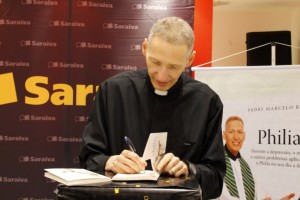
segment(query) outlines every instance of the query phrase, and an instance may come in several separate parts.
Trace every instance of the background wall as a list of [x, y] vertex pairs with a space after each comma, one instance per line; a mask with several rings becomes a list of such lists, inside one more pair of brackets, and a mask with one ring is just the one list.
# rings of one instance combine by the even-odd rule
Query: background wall
[[[270, 7], [270, 8], [240, 9], [227, 9], [226, 6], [215, 6], [213, 12], [213, 30], [212, 61], [239, 52], [247, 50], [246, 43], [246, 33], [249, 32], [272, 31], [287, 30], [291, 31], [291, 45], [294, 46], [300, 47], [300, 26], [299, 22], [300, 14], [300, 9], [297, 4], [296, 6], [286, 8], [282, 7], [278, 8]], [[247, 63], [247, 57], [245, 53], [239, 55], [216, 62], [213, 63], [212, 66], [245, 66]], [[292, 64], [300, 64], [300, 50], [298, 49], [292, 48]]]
[[196, 22], [195, 28], [197, 45], [195, 47], [201, 59], [211, 60], [212, 4], [212, 0], [197, 0], [196, 6], [193, 0], [166, 0], [162, 1], [150, 0], [129, 0], [125, 1], [113, 0], [100, 1], [92, 0], [88, 1], [76, 0], [61, 1], [55, 0], [0, 0], [0, 156], [1, 160], [0, 169], [0, 199], [33, 200], [54, 200], [53, 190], [58, 184], [44, 177], [44, 168], [59, 167], [78, 167], [78, 153], [84, 126], [87, 119], [98, 84], [110, 76], [125, 71], [145, 68], [145, 62], [141, 50], [141, 44], [144, 38], [148, 36], [149, 30], [154, 22], [159, 18], [170, 16], [177, 16], [182, 18], [192, 25]]

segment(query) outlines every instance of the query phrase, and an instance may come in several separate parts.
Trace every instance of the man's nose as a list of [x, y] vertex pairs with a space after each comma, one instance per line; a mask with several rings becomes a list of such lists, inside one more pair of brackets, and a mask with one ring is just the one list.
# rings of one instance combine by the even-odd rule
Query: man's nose
[[162, 67], [158, 70], [157, 75], [158, 82], [159, 81], [163, 82], [167, 81], [168, 73], [168, 71], [166, 67]]
[[238, 133], [234, 133], [234, 139], [238, 139]]

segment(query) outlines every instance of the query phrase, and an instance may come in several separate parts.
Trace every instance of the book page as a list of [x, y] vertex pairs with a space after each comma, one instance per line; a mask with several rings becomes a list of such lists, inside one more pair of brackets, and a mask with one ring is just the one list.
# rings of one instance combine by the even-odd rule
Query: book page
[[143, 159], [146, 160], [151, 160], [151, 163], [153, 171], [151, 170], [147, 170], [139, 172], [141, 173], [135, 174], [123, 174], [119, 173], [112, 177], [113, 182], [114, 181], [124, 181], [145, 180], [150, 180], [157, 181], [160, 175], [155, 169], [155, 165], [161, 160], [164, 155], [166, 150], [167, 138], [167, 132], [162, 132], [158, 133], [151, 133], [149, 136], [143, 155]]
[[148, 160], [151, 159], [151, 162], [152, 168], [155, 172], [156, 167], [155, 166], [157, 165], [164, 155], [166, 150], [167, 138], [167, 132], [161, 132], [157, 133], [152, 133], [150, 134], [144, 151], [143, 158], [144, 160]]
[[158, 178], [160, 174], [154, 171], [150, 170], [141, 171], [141, 172], [137, 174], [125, 174], [119, 173], [112, 177], [112, 180], [115, 181], [134, 181], [139, 180], [137, 181], [146, 180], [151, 180], [156, 181]]

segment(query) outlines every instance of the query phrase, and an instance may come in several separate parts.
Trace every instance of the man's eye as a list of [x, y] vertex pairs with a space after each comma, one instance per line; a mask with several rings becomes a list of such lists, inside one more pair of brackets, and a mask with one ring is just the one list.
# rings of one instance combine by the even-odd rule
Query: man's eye
[[160, 62], [156, 61], [152, 61], [152, 63], [156, 65], [160, 65]]

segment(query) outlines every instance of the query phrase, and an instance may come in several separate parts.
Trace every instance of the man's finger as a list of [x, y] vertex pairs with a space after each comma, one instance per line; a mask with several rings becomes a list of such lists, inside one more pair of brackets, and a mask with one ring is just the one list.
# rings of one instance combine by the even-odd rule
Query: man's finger
[[135, 153], [131, 151], [127, 150], [123, 150], [121, 154], [125, 160], [124, 159], [123, 163], [130, 167], [134, 168], [135, 172], [135, 173], [139, 173], [140, 171], [144, 170], [147, 165], [147, 162], [145, 161]]
[[165, 171], [164, 169], [165, 167], [171, 160], [174, 156], [172, 153], [167, 153], [167, 155], [166, 153], [157, 165], [156, 167], [157, 171], [161, 172], [161, 173]]

